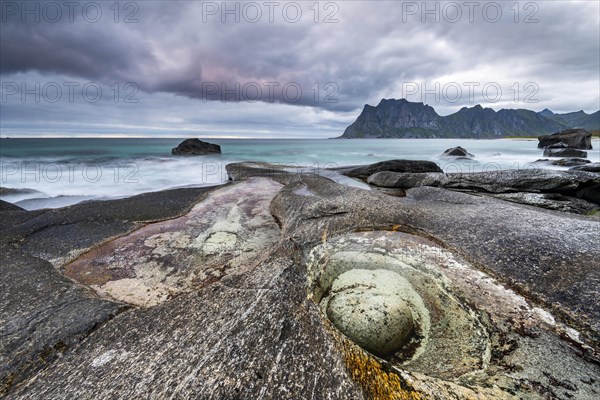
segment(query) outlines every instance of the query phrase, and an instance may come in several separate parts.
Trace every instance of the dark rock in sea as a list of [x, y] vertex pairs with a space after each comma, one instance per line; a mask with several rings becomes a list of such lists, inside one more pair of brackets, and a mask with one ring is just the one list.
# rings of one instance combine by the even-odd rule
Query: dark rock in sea
[[412, 160], [390, 160], [363, 166], [347, 167], [339, 168], [338, 171], [344, 175], [365, 180], [371, 175], [377, 172], [383, 171], [404, 172], [443, 172], [439, 166], [435, 163], [430, 161]]
[[584, 129], [568, 129], [553, 134], [538, 137], [538, 148], [547, 148], [561, 143], [569, 148], [576, 149], [592, 149], [591, 140], [591, 132]]
[[198, 155], [217, 154], [221, 154], [221, 146], [202, 141], [196, 138], [187, 139], [180, 143], [177, 147], [172, 149], [172, 155]]
[[585, 165], [577, 166], [570, 169], [570, 170], [583, 171], [591, 172], [600, 173], [600, 163], [596, 162], [597, 163], [592, 163]]
[[580, 150], [571, 148], [557, 149], [545, 148], [543, 155], [545, 157], [566, 157], [587, 158], [587, 152]]
[[556, 160], [552, 161], [553, 166], [554, 165], [565, 166], [578, 166], [588, 164], [592, 162], [586, 159], [576, 158], [566, 158], [564, 159]]
[[457, 147], [451, 148], [446, 150], [441, 156], [465, 158], [470, 158], [474, 157], [474, 155], [470, 153], [465, 149], [459, 146]]

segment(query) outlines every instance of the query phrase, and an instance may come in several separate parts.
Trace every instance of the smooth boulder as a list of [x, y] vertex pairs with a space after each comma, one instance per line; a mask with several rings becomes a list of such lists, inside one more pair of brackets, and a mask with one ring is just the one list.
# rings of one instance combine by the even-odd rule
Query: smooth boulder
[[342, 273], [333, 283], [330, 296], [324, 299], [324, 306], [327, 316], [340, 331], [362, 347], [379, 356], [387, 356], [397, 352], [410, 337], [414, 329], [414, 323], [411, 307], [403, 295], [408, 291], [412, 291], [409, 283], [402, 277], [393, 271], [383, 270], [370, 270], [357, 269]]
[[182, 142], [176, 147], [171, 150], [172, 155], [198, 155], [217, 154], [221, 154], [221, 147], [218, 145], [202, 141], [196, 138], [190, 138], [192, 139], [187, 139]]
[[546, 135], [538, 137], [538, 148], [547, 148], [558, 145], [561, 143], [572, 149], [592, 149], [591, 138], [591, 132], [584, 129], [567, 129], [550, 135]]

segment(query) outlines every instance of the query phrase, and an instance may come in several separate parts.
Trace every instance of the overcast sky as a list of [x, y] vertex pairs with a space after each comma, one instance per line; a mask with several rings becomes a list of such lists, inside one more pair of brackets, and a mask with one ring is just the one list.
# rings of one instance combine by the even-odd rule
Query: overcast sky
[[441, 116], [478, 104], [496, 109], [506, 108], [551, 109], [557, 113], [582, 110], [590, 113], [600, 109], [600, 1], [476, 2], [428, 2], [425, 10], [422, 2], [368, 1], [229, 2], [224, 9], [222, 2], [186, 1], [173, 2], [161, 1], [114, 2], [77, 3], [1, 1], [0, 63], [1, 93], [0, 127], [4, 136], [165, 136], [299, 138], [339, 136], [367, 104], [376, 105], [383, 98], [404, 98], [432, 105]]

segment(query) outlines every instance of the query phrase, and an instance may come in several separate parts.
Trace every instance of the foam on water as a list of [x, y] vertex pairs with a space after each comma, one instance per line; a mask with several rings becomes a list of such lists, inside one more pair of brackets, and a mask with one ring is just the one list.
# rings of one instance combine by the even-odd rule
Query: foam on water
[[[390, 159], [418, 159], [435, 161], [447, 172], [473, 172], [504, 169], [543, 168], [565, 169], [534, 162], [542, 157], [542, 151], [537, 148], [537, 140], [406, 139], [322, 140], [283, 140], [214, 139], [209, 141], [222, 145], [222, 155], [184, 157], [171, 155], [169, 151], [179, 143], [181, 139], [4, 139], [0, 140], [1, 187], [34, 189], [39, 192], [4, 194], [0, 199], [15, 203], [27, 209], [64, 206], [91, 199], [103, 199], [125, 197], [141, 193], [177, 187], [214, 185], [224, 183], [228, 179], [225, 168], [228, 163], [253, 160], [323, 169], [349, 165], [367, 164]], [[476, 156], [474, 160], [454, 160], [440, 157], [444, 150], [456, 146], [463, 146]], [[600, 161], [600, 140], [593, 139], [594, 150], [587, 151], [590, 161]], [[348, 184], [349, 178], [335, 175], [335, 180]]]

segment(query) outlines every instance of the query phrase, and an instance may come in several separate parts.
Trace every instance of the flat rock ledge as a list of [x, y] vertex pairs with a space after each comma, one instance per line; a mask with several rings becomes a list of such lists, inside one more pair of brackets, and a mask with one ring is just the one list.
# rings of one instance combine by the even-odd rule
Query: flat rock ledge
[[[119, 200], [87, 203], [56, 210], [0, 210], [3, 278], [0, 298], [2, 394], [10, 398], [168, 398], [234, 399], [243, 398], [376, 399], [569, 398], [596, 399], [600, 390], [600, 306], [597, 302], [600, 265], [596, 252], [600, 222], [594, 218], [531, 207], [490, 197], [481, 197], [437, 187], [410, 187], [403, 198], [343, 185], [316, 174], [260, 176], [265, 171], [245, 169], [243, 179], [220, 187], [166, 191]], [[380, 166], [365, 166], [359, 175], [378, 172]]]
[[496, 196], [511, 201], [558, 210], [584, 214], [592, 212], [600, 208], [600, 174], [583, 170], [575, 169], [567, 171], [534, 169], [530, 170], [508, 170], [472, 173], [401, 173], [389, 171], [383, 171], [375, 173], [367, 178], [368, 183], [377, 187], [389, 188], [406, 189], [425, 186], [429, 186]]

